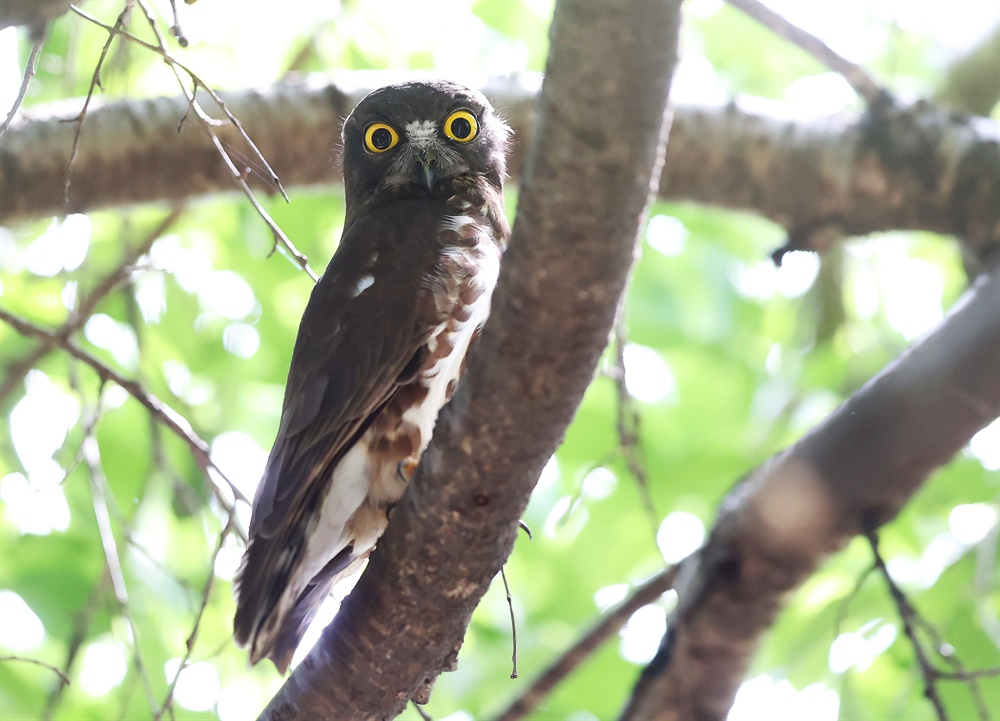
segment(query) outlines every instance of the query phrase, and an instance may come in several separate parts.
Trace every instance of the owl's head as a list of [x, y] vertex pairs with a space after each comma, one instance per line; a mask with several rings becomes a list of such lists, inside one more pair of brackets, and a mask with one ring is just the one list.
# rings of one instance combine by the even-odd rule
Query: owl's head
[[395, 196], [422, 195], [440, 197], [450, 195], [457, 181], [482, 178], [500, 191], [506, 171], [505, 154], [510, 130], [497, 116], [488, 100], [479, 92], [448, 81], [424, 81], [387, 86], [370, 93], [355, 108], [345, 122], [343, 130], [343, 169], [348, 203], [365, 201], [381, 191], [388, 191]]

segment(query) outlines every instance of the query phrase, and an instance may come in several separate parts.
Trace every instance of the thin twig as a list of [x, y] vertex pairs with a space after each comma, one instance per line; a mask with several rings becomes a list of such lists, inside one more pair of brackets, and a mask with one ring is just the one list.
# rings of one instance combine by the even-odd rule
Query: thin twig
[[[978, 715], [982, 721], [990, 719], [989, 709], [978, 682], [980, 678], [1000, 675], [1000, 668], [969, 670], [951, 650], [951, 646], [945, 642], [934, 625], [925, 620], [912, 605], [907, 602], [905, 613], [901, 606], [899, 611], [905, 625], [907, 613], [912, 622], [912, 631], [922, 628], [930, 639], [932, 645], [940, 657], [955, 670], [943, 671], [932, 665], [928, 671], [935, 679], [950, 681], [960, 681], [967, 685]], [[853, 590], [841, 603], [835, 624], [835, 636], [840, 636], [841, 628], [848, 606], [857, 595], [866, 579], [876, 570], [880, 571], [892, 591], [894, 587], [902, 596], [902, 592], [888, 574], [884, 562], [880, 566], [878, 551], [871, 536], [868, 536], [877, 560], [857, 581]], [[912, 644], [917, 644], [918, 640], [907, 632]], [[897, 598], [894, 592], [893, 597]]]
[[136, 539], [135, 533], [119, 508], [115, 505], [113, 497], [109, 501], [109, 509], [113, 511], [120, 528], [122, 537], [126, 543], [162, 574], [166, 578], [175, 584], [180, 589], [190, 594], [193, 590], [190, 584], [173, 573], [164, 562], [156, 558], [151, 551]]
[[410, 704], [417, 712], [423, 721], [433, 721], [431, 716], [424, 710], [422, 706], [411, 699]]
[[553, 689], [611, 636], [616, 633], [636, 610], [655, 601], [673, 586], [677, 566], [671, 566], [654, 576], [637, 588], [632, 594], [604, 616], [570, 648], [551, 665], [516, 699], [497, 717], [496, 721], [518, 721], [531, 712]]
[[150, 427], [151, 459], [153, 466], [161, 472], [172, 483], [172, 493], [176, 508], [182, 509], [189, 514], [196, 512], [202, 505], [202, 500], [196, 490], [190, 486], [173, 465], [166, 458], [163, 442], [163, 429], [156, 419], [150, 416], [149, 421]]
[[[268, 226], [274, 237], [274, 245], [271, 252], [281, 249], [290, 254], [294, 260], [310, 277], [314, 282], [318, 280], [318, 277], [308, 264], [308, 258], [300, 253], [269, 214], [261, 205], [247, 182], [245, 174], [239, 170], [226, 150], [223, 143], [214, 132], [209, 131], [209, 135], [213, 144], [229, 168], [235, 180], [246, 196], [251, 204]], [[277, 176], [272, 173], [273, 180], [278, 183], [278, 187], [287, 202], [287, 196], [277, 180]]]
[[[114, 519], [117, 523], [122, 537], [134, 550], [146, 559], [151, 565], [162, 573], [164, 577], [175, 583], [178, 587], [188, 594], [192, 592], [191, 586], [183, 579], [176, 576], [173, 572], [136, 538], [134, 530], [112, 494], [106, 498], [109, 511], [114, 515]], [[84, 431], [84, 440], [94, 433], [98, 418], [95, 413]], [[84, 460], [84, 446], [82, 441], [74, 459], [74, 464]], [[153, 428], [159, 429], [159, 424], [151, 418], [151, 424]], [[67, 469], [66, 476], [70, 475], [71, 470]]]
[[624, 353], [627, 342], [627, 330], [623, 311], [614, 331], [617, 370], [614, 375], [617, 399], [616, 427], [619, 440], [619, 452], [625, 463], [627, 469], [638, 485], [644, 508], [652, 527], [654, 543], [659, 521], [650, 490], [649, 479], [639, 445], [639, 434], [641, 418], [634, 400], [628, 391], [626, 383], [626, 369]]
[[897, 606], [906, 637], [910, 640], [919, 669], [924, 682], [924, 694], [933, 706], [940, 721], [947, 721], [949, 717], [937, 689], [938, 671], [927, 656], [918, 638], [915, 626], [916, 612], [905, 595], [892, 579], [879, 550], [878, 533], [872, 528], [865, 528], [865, 534], [870, 544], [874, 559], [874, 564], [885, 580], [888, 589]]
[[[206, 83], [188, 67], [174, 58], [167, 49], [165, 40], [156, 23], [154, 15], [144, 0], [136, 0], [157, 40], [158, 47], [147, 43], [126, 32], [120, 30], [116, 31], [127, 39], [135, 41], [161, 56], [166, 64], [170, 67], [189, 102], [189, 108], [202, 120], [209, 132], [215, 138], [211, 128], [220, 122], [207, 115], [197, 101], [195, 93], [199, 87], [207, 92], [260, 161], [270, 180], [277, 188], [286, 202], [290, 201], [279, 178], [264, 156], [246, 132], [238, 119], [229, 109], [221, 97]], [[234, 173], [238, 176], [243, 177], [224, 148], [220, 150], [220, 154]], [[188, 75], [194, 85], [194, 91], [189, 92], [180, 77], [179, 70]], [[100, 24], [97, 20], [75, 8], [80, 15]], [[103, 26], [109, 33], [115, 32], [114, 28]]]
[[[209, 94], [229, 121], [261, 162], [270, 178], [287, 202], [288, 197], [277, 175], [245, 130], [236, 116], [232, 113], [219, 95], [188, 67], [174, 58], [165, 47], [163, 37], [143, 0], [139, 0], [140, 7], [146, 15], [160, 45], [153, 45], [117, 27], [109, 26], [75, 6], [70, 7], [77, 14], [107, 31], [111, 35], [118, 35], [157, 54], [177, 73], [178, 69], [188, 75], [196, 89], [200, 88]], [[307, 257], [298, 250], [273, 219], [260, 205], [240, 171], [215, 133], [213, 126], [219, 123], [204, 112], [197, 102], [194, 92], [181, 83], [181, 88], [188, 100], [190, 108], [201, 121], [214, 146], [235, 180], [274, 235], [275, 248], [282, 248], [315, 281], [319, 278], [309, 265]]]
[[885, 102], [889, 96], [863, 67], [848, 60], [834, 51], [818, 37], [793, 24], [758, 0], [727, 0], [731, 6], [743, 12], [782, 38], [799, 47], [827, 68], [841, 75], [855, 91], [870, 106], [876, 106]]
[[[80, 302], [72, 311], [66, 321], [54, 334], [60, 337], [68, 338], [85, 324], [101, 301], [129, 278], [140, 258], [149, 251], [152, 245], [181, 215], [185, 207], [182, 203], [175, 206], [161, 222], [145, 236], [139, 244], [126, 250], [119, 264], [100, 281]], [[23, 357], [9, 364], [4, 373], [4, 378], [0, 386], [0, 406], [2, 406], [30, 369], [34, 368], [55, 346], [42, 344]]]
[[[104, 45], [93, 74], [83, 106], [79, 114], [75, 117], [66, 121], [76, 123], [76, 129], [66, 170], [63, 199], [64, 204], [68, 206], [69, 201], [73, 167], [78, 154], [80, 140], [84, 123], [95, 88], [99, 87], [103, 89], [100, 77], [101, 71], [114, 37], [114, 33], [109, 33], [109, 37]], [[132, 5], [131, 0], [129, 0], [119, 15], [113, 30], [120, 31], [123, 26], [129, 24]]]
[[235, 517], [231, 515], [228, 521], [219, 534], [219, 539], [209, 564], [209, 572], [201, 598], [201, 602], [195, 618], [193, 627], [186, 641], [186, 650], [170, 683], [164, 700], [159, 710], [154, 716], [154, 721], [160, 721], [165, 710], [172, 710], [173, 696], [181, 674], [188, 665], [195, 645], [200, 627], [214, 584], [215, 573], [214, 567], [226, 539], [234, 526]]
[[975, 679], [1000, 676], [1000, 667], [992, 667], [990, 668], [963, 671], [947, 672], [940, 671], [938, 674], [939, 678], [946, 680], [967, 681]]
[[[92, 504], [106, 560], [104, 578], [111, 584], [120, 612], [128, 627], [133, 653], [134, 666], [146, 696], [148, 706], [153, 711], [157, 711], [156, 700], [143, 658], [138, 636], [138, 628], [131, 613], [126, 583], [110, 517], [107, 499], [111, 494], [103, 469], [99, 448], [94, 433], [100, 416], [106, 379], [102, 379], [95, 406], [84, 424], [84, 435], [78, 454], [85, 463], [90, 481]], [[122, 719], [137, 685], [128, 683], [128, 690], [122, 701], [122, 712], [117, 716]], [[79, 391], [74, 377], [74, 389]]]
[[[47, 344], [59, 347], [91, 368], [103, 379], [114, 382], [125, 390], [142, 405], [161, 423], [167, 427], [187, 444], [202, 471], [211, 482], [211, 486], [218, 502], [229, 515], [235, 514], [233, 504], [219, 486], [210, 471], [217, 473], [226, 483], [237, 501], [249, 502], [236, 486], [211, 460], [207, 444], [194, 433], [186, 419], [154, 395], [148, 392], [137, 382], [123, 377], [103, 363], [65, 338], [0, 309], [0, 318], [23, 335], [39, 339]], [[245, 540], [244, 529], [236, 529]]]
[[45, 39], [45, 32], [43, 31], [35, 38], [28, 58], [26, 64], [18, 94], [14, 101], [12, 106], [5, 119], [0, 126], [0, 137], [6, 131], [22, 104], [27, 92], [31, 80], [35, 75], [37, 68], [37, 59], [39, 55]]
[[178, 43], [182, 47], [187, 47], [189, 42], [181, 29], [179, 15], [177, 8], [176, 0], [169, 0], [173, 18], [173, 24], [170, 28], [171, 34], [177, 39]]
[[506, 595], [506, 599], [509, 609], [511, 625], [512, 643], [512, 670], [510, 678], [515, 680], [518, 676], [517, 667], [517, 638], [515, 614], [513, 606], [511, 592], [505, 572], [505, 567], [501, 566], [500, 572], [504, 586]]
[[[155, 695], [142, 655], [137, 626], [132, 615], [126, 583], [107, 504], [107, 480], [103, 473], [98, 443], [93, 433], [89, 431], [83, 442], [83, 453], [89, 473], [93, 507], [112, 587], [122, 615], [129, 628], [136, 670], [141, 679], [150, 709], [156, 715], [159, 711]], [[95, 420], [99, 415], [99, 407], [94, 413]]]
[[856, 581], [853, 590], [838, 604], [837, 615], [834, 624], [834, 639], [841, 635], [841, 629], [847, 614], [850, 605], [859, 594], [865, 582], [875, 569], [874, 567], [868, 567]]
[[0, 656], [0, 662], [10, 661], [23, 662], [39, 666], [47, 669], [56, 674], [60, 680], [61, 686], [69, 685], [71, 682], [67, 674], [58, 668], [52, 665], [37, 659], [12, 655]]
[[[89, 635], [90, 625], [96, 611], [103, 603], [105, 589], [110, 580], [105, 570], [92, 589], [84, 606], [78, 611], [73, 614], [73, 631], [68, 643], [66, 653], [66, 659], [63, 666], [67, 675], [70, 673], [82, 647]], [[60, 703], [66, 686], [61, 684], [52, 689], [40, 717], [42, 721], [50, 721], [54, 717]]]
[[[871, 545], [875, 559], [874, 568], [880, 571], [896, 603], [900, 616], [903, 620], [905, 633], [913, 645], [926, 685], [928, 677], [935, 680], [961, 681], [967, 685], [979, 718], [986, 721], [990, 718], [989, 708], [978, 682], [980, 678], [1000, 675], [1000, 668], [991, 668], [975, 670], [968, 669], [932, 623], [925, 619], [909, 601], [890, 576], [878, 550], [878, 537], [870, 529], [866, 534]], [[916, 635], [917, 629], [922, 629], [929, 639], [931, 645], [941, 659], [951, 667], [953, 671], [942, 671], [929, 660]], [[933, 700], [931, 693], [926, 693], [929, 699]]]
[[[979, 717], [983, 721], [987, 721], [991, 718], [988, 706], [978, 682], [980, 677], [975, 670], [967, 669], [952, 647], [943, 638], [936, 627], [923, 617], [917, 610], [913, 609], [915, 617], [915, 625], [923, 629], [929, 638], [932, 646], [939, 657], [953, 669], [950, 673], [933, 667], [937, 678], [944, 680], [956, 680], [966, 683]], [[981, 675], [989, 676], [992, 669], [983, 669], [987, 672]]]

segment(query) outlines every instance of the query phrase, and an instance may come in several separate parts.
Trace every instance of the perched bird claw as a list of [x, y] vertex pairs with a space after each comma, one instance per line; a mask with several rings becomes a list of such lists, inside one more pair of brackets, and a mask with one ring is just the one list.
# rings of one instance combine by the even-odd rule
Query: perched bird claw
[[419, 459], [415, 457], [411, 456], [404, 459], [397, 464], [397, 475], [404, 483], [408, 484], [412, 479], [419, 464]]

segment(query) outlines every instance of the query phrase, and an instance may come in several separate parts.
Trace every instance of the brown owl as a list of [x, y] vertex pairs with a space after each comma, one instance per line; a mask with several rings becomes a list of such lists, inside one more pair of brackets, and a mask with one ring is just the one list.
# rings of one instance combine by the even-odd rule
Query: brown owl
[[428, 445], [439, 410], [453, 393], [470, 346], [488, 317], [502, 251], [510, 234], [502, 198], [509, 131], [482, 94], [451, 82], [409, 82], [382, 88], [364, 98], [345, 121], [342, 138], [346, 210], [345, 228], [338, 249], [313, 291], [301, 321], [289, 371], [280, 426], [254, 501], [248, 546], [236, 580], [237, 603], [233, 632], [238, 643], [248, 646], [251, 664], [267, 656], [284, 673], [303, 634], [333, 584], [365, 561], [388, 524], [388, 513], [404, 492], [409, 469]]

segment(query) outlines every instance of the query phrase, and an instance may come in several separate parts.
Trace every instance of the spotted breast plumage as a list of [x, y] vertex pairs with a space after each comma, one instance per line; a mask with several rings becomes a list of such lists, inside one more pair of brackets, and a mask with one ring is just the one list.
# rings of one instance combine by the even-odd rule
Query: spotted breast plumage
[[236, 641], [248, 647], [251, 664], [269, 656], [281, 673], [286, 670], [303, 633], [336, 580], [354, 571], [366, 558], [387, 526], [389, 513], [405, 489], [408, 469], [428, 444], [439, 409], [449, 399], [460, 376], [468, 349], [486, 320], [509, 229], [502, 204], [508, 130], [482, 94], [450, 82], [409, 82], [383, 88], [366, 96], [345, 121], [342, 140], [346, 209], [344, 232], [335, 255], [315, 287], [303, 315], [292, 356], [279, 429], [254, 500], [248, 547], [237, 577]]

